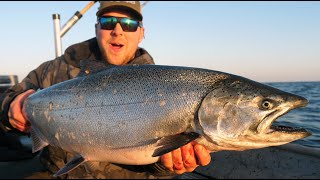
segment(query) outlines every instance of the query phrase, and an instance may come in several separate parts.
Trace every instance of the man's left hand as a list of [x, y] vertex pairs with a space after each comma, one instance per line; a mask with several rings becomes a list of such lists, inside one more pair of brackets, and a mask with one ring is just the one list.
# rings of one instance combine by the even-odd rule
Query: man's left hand
[[175, 172], [177, 174], [181, 174], [185, 172], [191, 172], [195, 170], [199, 165], [204, 166], [209, 164], [211, 160], [210, 151], [208, 151], [205, 147], [205, 146], [195, 143], [197, 142], [192, 142], [185, 145], [180, 148], [168, 153], [161, 156], [160, 159], [162, 164], [171, 171]]

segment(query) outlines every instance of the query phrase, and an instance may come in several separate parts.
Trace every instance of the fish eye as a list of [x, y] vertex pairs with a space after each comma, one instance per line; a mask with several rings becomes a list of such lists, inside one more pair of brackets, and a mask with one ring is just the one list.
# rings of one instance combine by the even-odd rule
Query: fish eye
[[263, 100], [261, 104], [261, 108], [265, 110], [269, 110], [269, 109], [273, 108], [273, 103], [269, 100]]

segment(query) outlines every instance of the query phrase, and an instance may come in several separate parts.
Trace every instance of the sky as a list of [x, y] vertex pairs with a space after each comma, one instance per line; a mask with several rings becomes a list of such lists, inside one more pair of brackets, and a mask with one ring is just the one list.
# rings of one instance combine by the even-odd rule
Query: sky
[[[205, 68], [229, 73], [242, 76], [260, 82], [316, 81], [320, 81], [320, 1], [314, 1], [171, 1], [149, 1], [142, 9], [144, 18], [145, 38], [139, 46], [145, 48], [153, 57], [156, 64]], [[44, 62], [55, 58], [54, 32], [52, 14], [60, 14], [62, 27], [77, 11], [81, 11], [90, 1], [0, 1], [0, 20], [1, 24], [0, 33], [1, 62], [0, 67], [0, 75], [18, 75], [19, 82], [32, 70]], [[94, 25], [96, 21], [96, 13], [99, 3], [95, 3], [83, 16], [66, 34], [62, 39], [63, 52], [70, 45], [84, 41], [95, 36]]]

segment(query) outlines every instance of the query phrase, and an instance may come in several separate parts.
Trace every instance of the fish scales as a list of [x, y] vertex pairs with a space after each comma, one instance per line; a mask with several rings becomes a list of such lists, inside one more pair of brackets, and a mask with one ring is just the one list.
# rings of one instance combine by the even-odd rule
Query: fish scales
[[[81, 137], [81, 135], [88, 135], [85, 137], [97, 137], [92, 139], [93, 143], [99, 143], [106, 140], [106, 145], [111, 144], [116, 148], [123, 146], [133, 146], [142, 139], [154, 138], [163, 136], [172, 135], [172, 127], [175, 129], [181, 125], [179, 132], [185, 131], [190, 121], [194, 120], [194, 113], [200, 101], [208, 92], [215, 81], [219, 80], [214, 74], [207, 72], [189, 70], [173, 69], [169, 74], [167, 70], [157, 68], [151, 69], [147, 69], [133, 66], [109, 71], [105, 71], [98, 73], [94, 76], [80, 77], [67, 87], [63, 85], [53, 87], [50, 91], [44, 92], [35, 104], [35, 112], [41, 113], [40, 109], [48, 109], [48, 119], [53, 119], [48, 122], [42, 121], [41, 127], [48, 127], [43, 133], [50, 132], [49, 128], [54, 128], [53, 132], [61, 135], [70, 130], [74, 132], [76, 137]], [[95, 134], [101, 126], [106, 133], [100, 133], [98, 137]], [[81, 138], [82, 142], [76, 142], [82, 144], [89, 139]], [[59, 144], [68, 144], [71, 142], [67, 141]], [[110, 134], [118, 134], [118, 136], [110, 136]], [[55, 121], [54, 118], [59, 118], [59, 121]], [[129, 70], [133, 72], [123, 73]], [[47, 105], [51, 104], [51, 110]], [[140, 131], [145, 133], [134, 133]], [[39, 114], [35, 116], [43, 116]]]

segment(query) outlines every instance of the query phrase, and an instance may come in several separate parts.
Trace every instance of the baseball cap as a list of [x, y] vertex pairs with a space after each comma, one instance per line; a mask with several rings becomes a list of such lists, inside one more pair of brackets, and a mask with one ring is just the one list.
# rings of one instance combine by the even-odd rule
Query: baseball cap
[[109, 11], [117, 9], [129, 11], [137, 18], [139, 18], [136, 20], [142, 21], [143, 17], [141, 11], [141, 6], [139, 1], [98, 1], [100, 2], [100, 6], [97, 13], [96, 14], [98, 17]]

